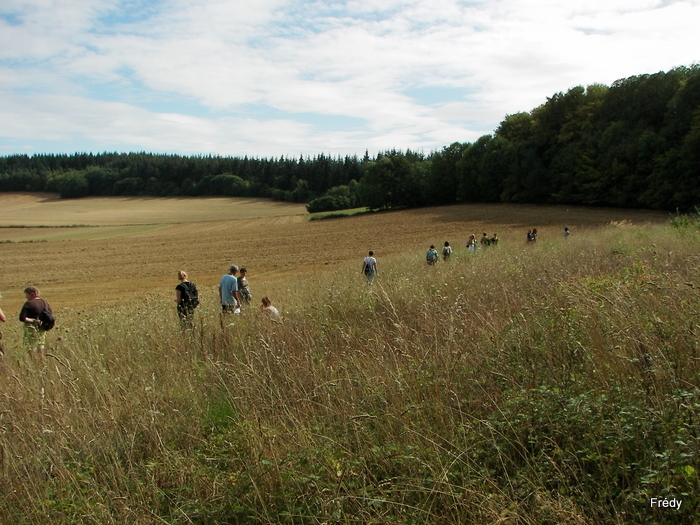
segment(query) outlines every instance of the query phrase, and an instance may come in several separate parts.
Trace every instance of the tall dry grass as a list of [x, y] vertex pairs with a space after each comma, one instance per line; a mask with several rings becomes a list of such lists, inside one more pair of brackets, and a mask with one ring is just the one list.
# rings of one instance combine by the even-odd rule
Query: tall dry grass
[[[504, 245], [473, 255], [458, 252], [451, 261], [427, 268], [422, 254], [380, 260], [380, 277], [369, 288], [356, 266], [289, 281], [275, 293], [285, 319], [277, 322], [248, 313], [220, 323], [214, 290], [206, 291], [193, 335], [179, 333], [170, 295], [153, 295], [119, 308], [64, 312], [47, 357], [32, 361], [17, 348], [18, 333], [10, 334], [8, 355], [2, 364], [0, 521], [10, 523], [621, 523], [690, 522], [698, 512], [700, 390], [699, 386], [700, 236], [694, 223], [679, 227], [613, 225], [567, 239], [540, 239], [536, 246]], [[651, 496], [683, 499], [681, 511], [650, 509]]]

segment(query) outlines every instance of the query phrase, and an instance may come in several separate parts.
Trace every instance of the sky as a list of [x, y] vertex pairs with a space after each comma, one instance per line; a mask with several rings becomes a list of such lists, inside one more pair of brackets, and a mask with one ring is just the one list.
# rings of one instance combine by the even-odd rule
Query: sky
[[429, 153], [455, 142], [471, 142], [494, 131], [506, 115], [534, 109], [555, 93], [596, 83], [608, 85], [621, 78], [698, 64], [700, 57], [700, 0], [589, 0], [585, 2], [543, 0], [0, 0], [0, 155], [53, 153], [142, 151], [175, 154], [273, 157], [326, 154], [339, 156], [409, 149]]

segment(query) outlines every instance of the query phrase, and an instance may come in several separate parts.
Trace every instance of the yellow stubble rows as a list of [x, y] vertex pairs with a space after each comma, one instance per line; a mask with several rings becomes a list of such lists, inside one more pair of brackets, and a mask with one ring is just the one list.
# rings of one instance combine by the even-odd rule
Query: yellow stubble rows
[[645, 211], [520, 205], [494, 205], [470, 204], [372, 214], [324, 221], [307, 221], [304, 206], [256, 199], [210, 198], [91, 198], [65, 201], [47, 194], [0, 194], [0, 291], [4, 297], [0, 305], [6, 312], [18, 310], [24, 299], [21, 289], [30, 284], [38, 286], [55, 308], [78, 308], [119, 302], [138, 295], [175, 288], [177, 271], [184, 268], [201, 288], [214, 290], [219, 278], [232, 263], [249, 268], [249, 279], [260, 289], [296, 279], [356, 261], [358, 268], [368, 249], [373, 249], [381, 262], [383, 255], [423, 254], [430, 244], [441, 245], [448, 239], [456, 250], [462, 250], [469, 234], [498, 233], [502, 243], [524, 243], [527, 229], [537, 227], [540, 241], [560, 235], [566, 225], [573, 233], [583, 228], [596, 228], [613, 221], [664, 222], [668, 214]]

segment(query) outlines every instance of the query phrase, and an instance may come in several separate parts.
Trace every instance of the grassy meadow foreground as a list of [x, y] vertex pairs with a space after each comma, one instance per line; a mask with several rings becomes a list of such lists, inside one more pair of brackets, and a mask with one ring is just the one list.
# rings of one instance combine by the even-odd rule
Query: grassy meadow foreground
[[[695, 220], [678, 221], [675, 227], [658, 215], [627, 211], [468, 205], [307, 222], [302, 215], [161, 223], [156, 229], [102, 237], [99, 230], [121, 225], [92, 226], [84, 238], [13, 239], [1, 245], [7, 355], [0, 364], [3, 391], [0, 415], [0, 522], [21, 524], [190, 523], [554, 524], [635, 523], [694, 523], [699, 512], [700, 420], [700, 234]], [[28, 282], [39, 285], [59, 312], [59, 325], [50, 335], [48, 356], [31, 361], [22, 351], [10, 292]], [[256, 300], [269, 293], [283, 312], [281, 323], [255, 315], [252, 309], [221, 324], [214, 285], [229, 262], [247, 263]], [[194, 333], [184, 338], [179, 331], [172, 301], [176, 270], [187, 268], [204, 293]], [[463, 249], [465, 234], [498, 231], [502, 245], [471, 256]], [[428, 244], [441, 244], [446, 237], [458, 248], [452, 260], [427, 269], [423, 257]], [[369, 247], [378, 251], [380, 276], [370, 288], [359, 273], [361, 258]], [[15, 267], [25, 254], [51, 258], [49, 267], [28, 277]], [[680, 510], [650, 508], [651, 497], [683, 500]], [[536, 226], [541, 234], [536, 245], [525, 246], [523, 229]], [[559, 234], [563, 224], [573, 229], [568, 241]]]

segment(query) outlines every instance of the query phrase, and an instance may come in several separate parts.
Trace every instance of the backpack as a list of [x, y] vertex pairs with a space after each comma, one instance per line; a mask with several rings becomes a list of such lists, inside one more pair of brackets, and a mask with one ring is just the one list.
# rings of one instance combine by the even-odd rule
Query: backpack
[[438, 257], [438, 252], [433, 249], [432, 249], [428, 251], [427, 256], [427, 260], [429, 263], [433, 263], [437, 261]]
[[39, 316], [40, 324], [40, 328], [45, 331], [51, 330], [55, 325], [56, 318], [52, 313], [49, 308], [48, 303], [42, 300], [44, 303], [44, 309], [40, 312]]
[[196, 308], [199, 304], [198, 291], [195, 283], [188, 282], [183, 288], [182, 300], [183, 304], [192, 308]]

